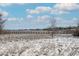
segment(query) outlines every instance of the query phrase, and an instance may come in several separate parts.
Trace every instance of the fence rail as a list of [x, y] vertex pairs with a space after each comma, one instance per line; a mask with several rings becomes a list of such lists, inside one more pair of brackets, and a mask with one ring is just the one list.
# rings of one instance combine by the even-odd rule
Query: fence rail
[[22, 31], [14, 30], [16, 31], [9, 30], [11, 31], [5, 31], [2, 33], [7, 34], [73, 34], [75, 30], [60, 30], [48, 31], [40, 30], [32, 31], [33, 30], [29, 31], [25, 30], [27, 31]]
[[[51, 38], [54, 36], [56, 36], [55, 34], [60, 34], [58, 35], [57, 36], [67, 36], [65, 35], [59, 35], [62, 34], [68, 34], [68, 36], [72, 36], [69, 34], [73, 34], [74, 31], [72, 30], [73, 31], [69, 30], [59, 30], [55, 31], [57, 30], [53, 31], [45, 31], [39, 30], [41, 31], [3, 31], [5, 32], [3, 33], [8, 35], [8, 37], [12, 39], [14, 37], [19, 38], [32, 39], [37, 39], [46, 38], [44, 39], [48, 38], [46, 39]], [[3, 35], [5, 36], [7, 35], [5, 35]], [[17, 34], [18, 34], [18, 35], [17, 36]], [[0, 36], [1, 36], [1, 35], [0, 34]]]

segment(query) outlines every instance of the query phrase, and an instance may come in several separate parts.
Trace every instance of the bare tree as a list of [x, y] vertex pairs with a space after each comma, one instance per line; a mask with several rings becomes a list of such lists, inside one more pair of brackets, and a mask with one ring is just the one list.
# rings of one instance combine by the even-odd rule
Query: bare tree
[[[56, 19], [53, 17], [51, 17], [51, 22], [50, 20], [51, 25], [50, 29], [51, 27], [51, 30], [56, 27]], [[54, 32], [51, 32], [51, 36], [53, 37]]]
[[3, 20], [2, 17], [3, 16], [1, 12], [0, 14], [0, 34], [4, 33], [3, 32], [4, 22], [7, 20]]
[[79, 27], [79, 18], [77, 21], [77, 27]]
[[73, 34], [73, 36], [78, 36], [79, 38], [79, 19], [76, 20], [77, 28], [75, 28], [75, 30]]
[[51, 28], [55, 28], [56, 26], [56, 19], [53, 17], [51, 17], [51, 22], [50, 20], [51, 26]]

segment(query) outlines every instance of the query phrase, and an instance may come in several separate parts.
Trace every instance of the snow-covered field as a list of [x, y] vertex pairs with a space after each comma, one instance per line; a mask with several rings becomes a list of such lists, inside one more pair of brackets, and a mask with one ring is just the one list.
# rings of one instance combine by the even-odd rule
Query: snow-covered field
[[53, 39], [52, 37], [48, 39], [49, 38], [45, 39], [47, 38], [39, 39], [29, 39], [31, 38], [27, 39], [27, 35], [25, 34], [13, 34], [11, 35], [0, 35], [0, 56], [79, 56], [79, 38], [78, 37], [74, 37], [71, 35], [54, 35]]

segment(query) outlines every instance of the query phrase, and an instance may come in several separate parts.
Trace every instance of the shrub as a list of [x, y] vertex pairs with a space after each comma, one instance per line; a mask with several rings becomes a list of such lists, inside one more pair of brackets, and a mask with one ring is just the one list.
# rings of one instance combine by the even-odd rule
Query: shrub
[[75, 30], [73, 34], [73, 36], [79, 36], [79, 30]]

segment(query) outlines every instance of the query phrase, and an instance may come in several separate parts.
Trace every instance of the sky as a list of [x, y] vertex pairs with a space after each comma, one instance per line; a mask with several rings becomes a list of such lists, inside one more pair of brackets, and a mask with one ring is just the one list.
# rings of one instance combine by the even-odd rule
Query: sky
[[17, 4], [13, 3], [0, 3], [0, 13], [4, 14], [3, 15], [3, 19], [7, 19], [7, 20], [4, 24], [4, 26], [5, 24], [4, 29], [13, 29], [11, 30], [16, 29], [41, 29], [49, 27], [52, 25], [52, 26], [61, 27], [78, 26], [77, 25], [77, 24], [79, 20], [79, 4], [77, 3], [15, 3]]

